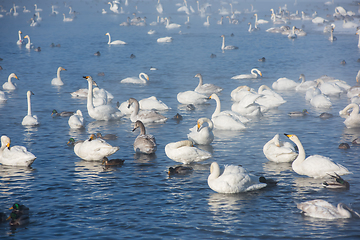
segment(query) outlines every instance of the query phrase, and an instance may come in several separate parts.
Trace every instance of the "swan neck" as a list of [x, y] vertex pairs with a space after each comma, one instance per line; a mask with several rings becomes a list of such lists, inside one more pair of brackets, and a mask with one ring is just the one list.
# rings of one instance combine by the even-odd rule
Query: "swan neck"
[[140, 128], [140, 134], [142, 135], [146, 135], [146, 132], [144, 124], [141, 123], [139, 126]]
[[208, 126], [210, 130], [213, 130], [214, 124], [213, 126], [213, 122], [209, 119], [204, 120], [207, 122], [209, 126]]
[[93, 103], [93, 88], [92, 83], [93, 85], [92, 81], [88, 81], [88, 89], [87, 104], [88, 111], [90, 110], [88, 109], [92, 109], [94, 108]]
[[30, 98], [31, 94], [27, 94], [27, 98], [28, 108], [28, 115], [31, 116], [32, 115], [31, 106], [31, 96]]
[[214, 164], [211, 164], [210, 170], [210, 174], [208, 178], [208, 180], [212, 180], [217, 179], [220, 175], [220, 168], [218, 164], [216, 163], [212, 163]]
[[112, 43], [111, 42], [111, 37], [109, 33], [108, 35], [108, 39], [109, 37], [108, 44]]
[[221, 50], [222, 49], [226, 48], [225, 47], [225, 37], [223, 37], [222, 46]]
[[351, 116], [359, 114], [359, 105], [352, 103], [350, 104], [343, 109], [344, 110], [342, 111], [346, 113], [349, 109], [353, 109], [353, 111], [349, 114], [351, 115], [353, 115]]
[[304, 148], [302, 144], [299, 139], [295, 139], [297, 140], [293, 140], [293, 141], [296, 145], [298, 148], [298, 155], [296, 159], [294, 160], [292, 164], [292, 165], [294, 169], [294, 165], [297, 166], [301, 165], [304, 160], [305, 160], [305, 156], [306, 156]]
[[57, 77], [59, 80], [60, 78], [61, 80], [60, 75], [61, 68], [58, 68], [57, 73]]
[[214, 98], [216, 102], [216, 108], [212, 116], [213, 117], [218, 116], [216, 115], [220, 114], [221, 110], [221, 105], [220, 100], [217, 95], [214, 97]]

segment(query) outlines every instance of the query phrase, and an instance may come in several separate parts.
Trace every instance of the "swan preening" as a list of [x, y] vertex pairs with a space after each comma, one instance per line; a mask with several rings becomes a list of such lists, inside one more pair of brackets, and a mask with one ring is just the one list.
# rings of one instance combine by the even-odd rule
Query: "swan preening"
[[1, 138], [0, 158], [0, 162], [2, 165], [19, 166], [29, 166], [34, 162], [36, 158], [35, 155], [30, 152], [28, 152], [26, 148], [22, 146], [14, 146], [10, 147], [11, 140], [8, 136], [2, 135]]
[[153, 135], [146, 134], [146, 132], [144, 124], [139, 120], [138, 119], [135, 123], [134, 128], [132, 131], [134, 131], [138, 128], [140, 129], [140, 133], [135, 140], [133, 145], [134, 147], [134, 151], [138, 153], [142, 153], [149, 154], [155, 153], [157, 149], [157, 146], [156, 141]]
[[313, 200], [297, 204], [297, 208], [301, 210], [302, 210], [303, 214], [310, 217], [316, 218], [329, 219], [350, 218], [351, 218], [353, 213], [356, 217], [360, 217], [360, 215], [356, 212], [344, 204], [343, 203], [339, 203], [336, 207], [325, 200], [317, 199], [318, 200]]
[[231, 79], [248, 79], [257, 78], [259, 74], [262, 78], [262, 74], [261, 71], [255, 68], [254, 67], [251, 71], [251, 74], [242, 74], [231, 77]]
[[293, 161], [292, 166], [293, 170], [300, 175], [306, 175], [310, 177], [316, 178], [320, 178], [327, 177], [331, 174], [344, 175], [352, 173], [343, 166], [339, 164], [333, 162], [330, 158], [319, 155], [312, 155], [306, 158], [305, 150], [297, 136], [293, 134], [284, 134], [297, 145], [298, 151], [299, 153], [296, 159]]
[[265, 183], [261, 183], [258, 178], [252, 175], [248, 174], [246, 170], [242, 166], [229, 165], [225, 165], [225, 168], [222, 174], [220, 176], [220, 169], [219, 165], [215, 162], [213, 162], [210, 167], [210, 174], [207, 181], [210, 188], [216, 192], [221, 193], [236, 193], [252, 191], [260, 189], [265, 187], [268, 185]]
[[128, 83], [141, 84], [145, 84], [148, 80], [149, 82], [149, 77], [148, 75], [144, 73], [140, 73], [138, 78], [136, 77], [128, 77], [120, 81], [120, 83]]
[[189, 164], [195, 162], [203, 161], [213, 156], [208, 152], [195, 147], [193, 145], [192, 141], [188, 140], [184, 140], [182, 141], [181, 141], [169, 143], [165, 146], [165, 152], [167, 156], [168, 157], [173, 160], [177, 162], [180, 162], [184, 164]]
[[[100, 138], [96, 138], [94, 134], [91, 134], [90, 138], [84, 141], [78, 141], [74, 143], [74, 151], [77, 156], [84, 160], [91, 161], [96, 161], [103, 160], [104, 157], [107, 157], [113, 154], [119, 150], [119, 147], [114, 147], [109, 144], [104, 140]], [[71, 140], [68, 141], [71, 142]]]
[[30, 91], [27, 91], [27, 96], [28, 110], [28, 114], [24, 117], [22, 121], [22, 125], [27, 126], [35, 126], [40, 124], [36, 115], [32, 115], [31, 106], [31, 95], [33, 95], [35, 94]]
[[295, 150], [291, 143], [287, 142], [281, 142], [279, 138], [279, 134], [276, 134], [272, 139], [265, 144], [263, 148], [263, 152], [266, 157], [269, 161], [278, 162], [276, 163], [287, 162], [292, 162], [298, 155], [295, 151]]
[[[345, 119], [344, 123], [347, 128], [359, 128], [360, 126], [360, 120], [359, 109], [359, 105], [354, 103], [350, 103], [352, 104], [347, 105], [344, 109], [339, 112], [339, 115]], [[351, 109], [352, 109], [351, 113], [347, 112]]]
[[60, 74], [61, 71], [66, 71], [66, 69], [62, 67], [58, 67], [57, 72], [57, 77], [52, 79], [51, 84], [54, 85], [60, 86], [64, 85], [64, 84], [61, 79]]
[[229, 50], [238, 49], [238, 47], [236, 46], [229, 45], [225, 46], [225, 35], [223, 35], [219, 36], [223, 38], [221, 49], [224, 50]]
[[81, 110], [77, 110], [76, 113], [70, 116], [68, 121], [68, 125], [73, 129], [77, 129], [84, 128], [84, 118], [82, 114]]
[[117, 109], [109, 105], [100, 105], [95, 107], [93, 103], [93, 85], [97, 86], [97, 85], [91, 76], [86, 76], [82, 77], [85, 78], [88, 82], [87, 108], [88, 112], [88, 113], [90, 117], [96, 120], [107, 120], [105, 121], [112, 120], [117, 120], [123, 117], [124, 115]]
[[[206, 145], [210, 144], [213, 140], [214, 139], [214, 135], [212, 131], [213, 129], [213, 124], [211, 120], [207, 118], [201, 118], [197, 120], [197, 125], [193, 126], [195, 127], [189, 129], [191, 132], [187, 135], [189, 140], [193, 141], [196, 144], [202, 145]], [[203, 126], [204, 122], [208, 124], [208, 126]]]
[[127, 44], [126, 42], [119, 40], [117, 40], [111, 41], [111, 38], [110, 33], [106, 33], [105, 35], [107, 35], [109, 39], [108, 42], [109, 45], [123, 45]]
[[11, 73], [8, 77], [8, 81], [3, 84], [2, 86], [4, 90], [15, 90], [16, 88], [16, 84], [14, 83], [12, 83], [11, 79], [14, 78], [18, 79], [19, 81], [19, 79], [16, 75], [15, 73]]

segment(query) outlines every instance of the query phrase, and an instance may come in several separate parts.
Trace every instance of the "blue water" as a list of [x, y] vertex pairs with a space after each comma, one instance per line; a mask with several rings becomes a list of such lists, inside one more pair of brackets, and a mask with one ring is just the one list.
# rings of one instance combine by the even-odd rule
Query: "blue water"
[[[179, 239], [208, 239], [227, 238], [260, 239], [313, 239], [317, 238], [356, 239], [360, 236], [359, 219], [333, 220], [322, 220], [304, 217], [296, 207], [299, 202], [322, 198], [333, 204], [343, 202], [360, 212], [359, 149], [350, 142], [360, 136], [360, 129], [347, 129], [337, 113], [350, 102], [345, 94], [332, 99], [333, 106], [327, 110], [335, 116], [324, 121], [318, 117], [324, 110], [314, 109], [304, 98], [304, 93], [280, 92], [287, 103], [248, 124], [246, 130], [238, 132], [216, 131], [214, 142], [207, 149], [214, 154], [209, 160], [193, 165], [194, 173], [181, 177], [168, 177], [167, 169], [178, 164], [165, 155], [164, 148], [167, 143], [186, 139], [186, 135], [200, 117], [211, 117], [215, 107], [215, 100], [190, 112], [175, 99], [178, 92], [194, 89], [199, 84], [195, 74], [202, 73], [205, 83], [213, 83], [224, 88], [220, 96], [223, 110], [229, 110], [232, 104], [230, 92], [239, 85], [247, 85], [255, 89], [264, 84], [269, 86], [281, 76], [296, 80], [302, 72], [310, 81], [325, 74], [345, 81], [350, 85], [356, 85], [355, 77], [360, 66], [358, 40], [354, 30], [336, 28], [334, 33], [338, 40], [331, 43], [320, 27], [310, 22], [294, 21], [290, 24], [303, 28], [309, 35], [292, 40], [283, 35], [264, 32], [273, 24], [260, 25], [262, 31], [249, 33], [247, 22], [254, 22], [253, 14], [242, 14], [237, 17], [243, 21], [238, 25], [230, 25], [225, 19], [223, 25], [217, 25], [219, 1], [212, 1], [210, 27], [203, 27], [205, 19], [194, 13], [190, 15], [190, 27], [185, 27], [186, 14], [177, 12], [175, 4], [182, 1], [161, 0], [165, 12], [160, 16], [171, 17], [171, 21], [182, 25], [181, 30], [167, 30], [163, 25], [139, 27], [119, 27], [120, 23], [138, 9], [137, 16], [146, 16], [148, 23], [157, 20], [156, 1], [130, 1], [129, 7], [124, 6], [125, 14], [111, 14], [107, 1], [78, 1], [66, 2], [78, 13], [73, 22], [63, 22], [61, 14], [70, 11], [62, 2], [56, 2], [60, 15], [51, 17], [51, 1], [17, 1], [19, 15], [0, 18], [0, 65], [4, 68], [0, 72], [1, 85], [11, 72], [16, 73], [20, 80], [14, 80], [18, 87], [14, 92], [6, 92], [7, 102], [0, 105], [1, 135], [10, 136], [13, 145], [23, 145], [38, 157], [30, 168], [0, 166], [0, 211], [5, 212], [15, 201], [30, 207], [30, 224], [13, 230], [6, 223], [0, 224], [0, 236], [15, 239], [117, 239], [121, 238], [152, 239], [174, 238]], [[111, 104], [125, 101], [131, 97], [140, 99], [154, 95], [173, 109], [162, 113], [171, 118], [178, 112], [184, 119], [178, 123], [170, 119], [164, 124], [146, 125], [147, 132], [155, 136], [159, 147], [154, 157], [135, 156], [132, 144], [139, 132], [132, 132], [133, 125], [128, 118], [113, 122], [95, 121], [88, 116], [84, 99], [71, 98], [70, 92], [88, 87], [83, 75], [91, 75], [100, 87], [109, 90], [115, 97]], [[278, 132], [285, 141], [284, 132], [298, 135], [309, 155], [318, 154], [328, 156], [354, 173], [343, 177], [352, 185], [347, 191], [332, 191], [321, 187], [322, 180], [301, 176], [292, 171], [290, 164], [278, 164], [267, 161], [262, 151], [263, 145]], [[240, 164], [250, 172], [258, 176], [262, 175], [278, 180], [278, 186], [254, 192], [230, 195], [216, 193], [207, 186], [210, 165], [214, 160], [220, 164]], [[96, 132], [116, 134], [119, 138], [108, 143], [121, 148], [111, 157], [126, 159], [123, 167], [107, 169], [98, 162], [83, 161], [75, 155], [72, 147], [65, 145], [70, 137], [81, 140]], [[323, 1], [299, 1], [295, 7], [293, 1], [239, 1], [232, 6], [242, 12], [253, 4], [260, 18], [270, 19], [270, 8], [277, 9], [287, 3], [290, 12], [303, 11], [311, 15], [315, 10], [323, 17], [334, 12], [334, 6], [324, 7]], [[66, 118], [51, 118], [52, 109], [60, 111], [82, 111], [86, 120], [86, 129], [78, 131], [70, 130]], [[27, 112], [26, 93], [32, 90], [32, 110], [42, 123], [37, 127], [24, 128], [20, 123]], [[29, 36], [35, 47], [41, 46], [41, 53], [16, 46], [18, 30]], [[123, 78], [137, 75], [141, 72], [147, 73], [151, 80], [144, 86], [118, 83]], [[263, 72], [263, 78], [255, 80], [232, 80], [232, 76], [250, 71], [255, 66]], [[28, 21], [33, 14], [33, 2], [42, 8], [40, 27], [30, 27]], [[67, 69], [60, 73], [65, 86], [55, 88], [50, 83], [60, 65]], [[221, 52], [221, 34], [226, 35], [226, 44], [239, 46], [238, 50]], [[305, 118], [289, 118], [287, 112], [305, 109], [311, 114]], [[113, 40], [120, 39], [129, 44], [124, 46], [108, 46], [106, 32], [110, 32]], [[351, 1], [342, 1], [341, 6], [357, 13], [358, 6]], [[173, 43], [157, 43], [155, 39], [167, 36], [173, 37]], [[7, 12], [13, 6], [11, 1], [0, 1]], [[347, 150], [337, 149], [341, 142], [349, 143], [351, 148]], [[23, 13], [21, 7], [25, 5], [32, 13]], [[51, 48], [50, 43], [61, 44], [60, 48]], [[157, 31], [154, 35], [146, 34], [151, 28]], [[196, 8], [196, 1], [189, 0], [188, 4]], [[100, 14], [103, 7], [109, 14]], [[102, 56], [93, 56], [99, 50]], [[266, 62], [257, 61], [265, 56]], [[150, 71], [151, 65], [159, 70]], [[210, 58], [210, 54], [216, 54], [217, 58]], [[347, 65], [339, 64], [344, 59]], [[137, 57], [131, 60], [131, 53]]]

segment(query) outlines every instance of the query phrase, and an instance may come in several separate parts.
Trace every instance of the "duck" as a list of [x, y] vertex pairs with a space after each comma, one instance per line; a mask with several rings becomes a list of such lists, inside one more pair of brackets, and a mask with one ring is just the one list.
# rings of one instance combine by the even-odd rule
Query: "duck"
[[289, 79], [285, 77], [281, 78], [280, 78], [272, 84], [272, 88], [275, 90], [280, 91], [295, 90], [295, 89], [299, 84], [294, 81], [294, 80]]
[[19, 40], [18, 38], [17, 43], [17, 45], [21, 45], [24, 44], [24, 40], [23, 42], [21, 35], [22, 33], [23, 32], [19, 30], [18, 33]]
[[5, 90], [15, 90], [16, 88], [16, 84], [14, 83], [12, 83], [11, 79], [14, 78], [18, 79], [19, 81], [19, 79], [15, 73], [11, 73], [8, 77], [8, 81], [3, 84], [2, 87]]
[[27, 96], [28, 110], [28, 114], [23, 118], [22, 123], [23, 126], [36, 126], [40, 124], [36, 115], [32, 115], [31, 106], [31, 98], [30, 100], [31, 95], [33, 95], [35, 94], [31, 91], [27, 91]]
[[91, 76], [86, 76], [82, 77], [85, 78], [88, 82], [88, 88], [87, 107], [88, 113], [90, 117], [96, 120], [103, 120], [107, 121], [112, 120], [118, 120], [124, 116], [118, 109], [113, 107], [109, 105], [103, 105], [97, 106], [95, 107], [93, 103], [93, 83], [96, 87], [97, 86], [96, 82], [93, 80]]
[[107, 143], [105, 140], [98, 138], [93, 134], [91, 134], [90, 138], [84, 141], [82, 141], [74, 142], [74, 139], [70, 138], [68, 143], [74, 143], [74, 151], [77, 156], [84, 160], [89, 161], [99, 161], [103, 159], [105, 157], [107, 157], [113, 154], [119, 150], [119, 147], [114, 147]]
[[258, 75], [262, 77], [262, 75], [261, 71], [255, 68], [252, 69], [250, 74], [242, 74], [231, 77], [231, 79], [254, 79], [258, 77]]
[[224, 50], [231, 50], [238, 49], [238, 48], [237, 46], [229, 45], [225, 46], [225, 35], [223, 35], [219, 36], [223, 38], [221, 49]]
[[180, 162], [184, 164], [189, 164], [194, 162], [198, 162], [206, 160], [212, 157], [212, 154], [206, 151], [200, 149], [196, 147], [194, 147], [192, 141], [188, 140], [183, 140], [181, 141], [168, 143], [165, 147], [165, 152], [168, 158], [169, 158], [177, 162]]
[[79, 129], [84, 128], [84, 124], [85, 124], [84, 118], [82, 113], [81, 110], [78, 110], [74, 113], [76, 114], [71, 115], [68, 120], [68, 125], [73, 129]]
[[352, 218], [352, 212], [355, 216], [360, 217], [360, 214], [359, 214], [344, 204], [343, 203], [339, 203], [336, 207], [330, 203], [324, 200], [318, 199], [314, 200], [304, 202], [297, 204], [297, 208], [301, 210], [304, 215], [307, 216], [315, 218], [329, 219], [333, 219]]
[[[214, 138], [214, 135], [212, 131], [213, 129], [213, 124], [211, 120], [207, 118], [199, 118], [197, 121], [197, 125], [196, 125], [192, 128], [189, 129], [190, 133], [187, 135], [188, 139], [199, 145], [208, 145], [213, 142]], [[208, 124], [208, 126], [203, 126], [204, 122]]]
[[139, 74], [139, 77], [128, 77], [124, 79], [121, 80], [120, 83], [125, 83], [142, 84], [146, 84], [148, 80], [149, 82], [149, 77], [145, 72], [144, 74], [143, 72]]
[[220, 168], [217, 162], [213, 162], [210, 167], [210, 174], [207, 181], [210, 188], [214, 191], [220, 193], [232, 194], [236, 193], [252, 191], [260, 189], [265, 187], [268, 185], [265, 183], [260, 183], [258, 178], [249, 174], [246, 169], [240, 166], [232, 165], [226, 165], [222, 174], [220, 176]]
[[198, 92], [189, 90], [190, 91], [180, 92], [177, 95], [177, 100], [182, 104], [191, 104], [195, 105], [200, 104], [205, 104], [207, 103], [209, 99], [207, 95], [199, 93]]
[[106, 166], [104, 167], [115, 167], [120, 166], [124, 164], [125, 160], [121, 159], [114, 159], [108, 160], [107, 156], [106, 158], [105, 156], [102, 161], [102, 164]]
[[222, 87], [216, 86], [217, 85], [206, 83], [208, 84], [203, 84], [203, 78], [201, 74], [199, 73], [198, 73], [193, 77], [195, 77], [199, 78], [199, 82], [198, 86], [194, 89], [194, 91], [202, 94], [207, 94], [218, 93], [222, 91], [223, 89]]
[[[356, 128], [360, 127], [360, 120], [359, 109], [359, 105], [354, 103], [350, 103], [350, 104], [346, 106], [343, 110], [339, 111], [339, 115], [345, 119], [344, 123], [347, 128]], [[352, 109], [351, 113], [349, 115], [348, 110]]]
[[188, 166], [178, 166], [174, 167], [169, 167], [168, 172], [168, 174], [169, 176], [174, 175], [186, 175], [191, 173], [192, 171], [193, 173], [193, 168]]
[[306, 158], [306, 156], [304, 148], [298, 137], [294, 134], [283, 134], [286, 136], [292, 141], [296, 144], [299, 153], [296, 159], [292, 163], [292, 168], [297, 174], [315, 178], [322, 178], [326, 177], [330, 174], [335, 173], [339, 175], [343, 175], [350, 174], [349, 170], [343, 166], [332, 161], [330, 158], [319, 155], [312, 155]]
[[134, 132], [135, 130], [139, 128], [140, 129], [140, 133], [135, 140], [133, 145], [134, 147], [134, 151], [137, 153], [152, 154], [156, 152], [157, 148], [157, 146], [155, 138], [153, 135], [146, 134], [146, 132], [144, 124], [139, 120], [138, 119], [135, 123], [134, 128], [132, 131]]
[[102, 135], [99, 131], [96, 135], [96, 138], [100, 138], [106, 140], [114, 140], [118, 138], [118, 136], [114, 134], [110, 134]]
[[109, 38], [108, 44], [111, 45], [126, 45], [127, 43], [121, 40], [119, 40], [111, 41], [111, 38], [110, 33], [106, 33], [105, 36], [106, 34]]
[[55, 116], [68, 117], [74, 114], [74, 112], [67, 111], [63, 111], [59, 113], [60, 112], [56, 112], [58, 111], [54, 109], [52, 112], [51, 116]]
[[332, 175], [330, 174], [328, 175], [335, 179], [335, 181], [324, 181], [322, 185], [323, 185], [324, 188], [335, 189], [349, 189], [350, 187], [350, 186], [349, 182], [345, 181], [342, 177], [335, 173], [334, 174], [336, 175]]
[[318, 84], [314, 81], [307, 81], [305, 80], [305, 76], [304, 74], [300, 74], [299, 80], [301, 80], [301, 83], [295, 87], [295, 90], [298, 91], [305, 91], [312, 87], [316, 87], [317, 85]]
[[63, 81], [61, 80], [60, 73], [62, 71], [66, 71], [66, 69], [62, 67], [58, 67], [57, 72], [57, 77], [52, 79], [51, 84], [53, 85], [60, 86], [64, 85]]
[[128, 101], [128, 108], [133, 105], [134, 106], [134, 110], [133, 111], [131, 114], [130, 119], [132, 122], [136, 122], [138, 120], [142, 121], [142, 123], [152, 123], [156, 122], [157, 123], [161, 123], [165, 122], [168, 118], [153, 110], [145, 110], [139, 111], [139, 102], [134, 98], [130, 98]]
[[29, 212], [29, 208], [22, 204], [16, 203], [14, 203], [12, 207], [9, 208], [9, 210], [11, 210], [16, 213], [23, 214], [28, 214]]
[[7, 220], [11, 219], [9, 223], [9, 225], [13, 227], [26, 225], [27, 224], [29, 223], [29, 216], [28, 214], [24, 214], [12, 212], [8, 218], [7, 219]]
[[27, 151], [26, 147], [22, 146], [14, 146], [10, 147], [10, 145], [11, 141], [9, 137], [5, 135], [4, 134], [1, 138], [0, 158], [0, 162], [2, 165], [19, 166], [24, 166], [29, 167], [35, 161], [36, 157], [35, 155], [28, 151]]
[[305, 115], [310, 113], [306, 110], [308, 109], [304, 109], [301, 111], [296, 111], [290, 112], [287, 114], [291, 117], [302, 117], [307, 116]]
[[298, 155], [295, 151], [295, 150], [291, 143], [287, 142], [283, 142], [279, 140], [279, 134], [276, 134], [274, 137], [263, 146], [263, 152], [266, 158], [270, 161], [278, 163], [287, 162], [292, 162]]
[[221, 104], [220, 99], [217, 95], [217, 94], [214, 93], [208, 98], [216, 100], [216, 107], [213, 114], [212, 113], [211, 121], [213, 122], [214, 126], [215, 129], [226, 130], [242, 130], [246, 128], [245, 123], [249, 122], [250, 120], [245, 117], [242, 116], [233, 111], [221, 111]]

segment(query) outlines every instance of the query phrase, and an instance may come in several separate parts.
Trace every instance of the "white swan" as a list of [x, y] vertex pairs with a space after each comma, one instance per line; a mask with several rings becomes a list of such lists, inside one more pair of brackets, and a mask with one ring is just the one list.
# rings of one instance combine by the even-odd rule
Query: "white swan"
[[207, 21], [202, 24], [205, 26], [210, 26], [210, 24], [209, 20], [210, 16], [207, 16]]
[[24, 46], [28, 49], [32, 48], [31, 47], [31, 43], [30, 38], [27, 34], [24, 38], [24, 39], [27, 38], [28, 40], [27, 44]]
[[186, 91], [184, 92], [179, 92], [177, 95], [177, 100], [182, 104], [206, 104], [209, 99], [206, 95], [193, 91]]
[[358, 48], [360, 48], [360, 31], [358, 30], [355, 34], [355, 35], [359, 35], [358, 42]]
[[264, 24], [269, 23], [269, 21], [262, 19], [258, 19], [258, 15], [256, 13], [254, 14], [255, 18], [255, 23], [260, 24]]
[[338, 96], [342, 93], [346, 91], [346, 89], [345, 89], [339, 85], [338, 85], [336, 81], [326, 81], [326, 82], [322, 79], [320, 78], [316, 80], [319, 88], [323, 94], [328, 95], [332, 95]]
[[222, 111], [221, 113], [221, 103], [219, 97], [215, 94], [213, 94], [208, 98], [216, 100], [216, 107], [214, 112], [212, 115], [211, 119], [214, 124], [215, 129], [226, 130], [241, 130], [246, 128], [247, 127], [243, 124], [249, 121], [250, 120], [245, 117], [241, 116], [238, 114], [232, 111]]
[[84, 128], [84, 118], [82, 114], [81, 110], [77, 110], [76, 113], [70, 116], [68, 121], [68, 125], [73, 129], [77, 129]]
[[278, 107], [286, 102], [280, 95], [269, 88], [269, 87], [265, 85], [261, 85], [258, 90], [258, 94], [262, 95], [261, 96], [260, 98], [257, 98], [255, 102], [261, 106], [261, 111], [263, 112], [269, 109]]
[[16, 88], [16, 84], [14, 83], [12, 83], [11, 79], [14, 78], [19, 79], [16, 75], [15, 73], [11, 73], [8, 77], [8, 81], [3, 84], [2, 86], [4, 90], [15, 90]]
[[249, 87], [245, 85], [237, 87], [233, 90], [232, 91], [230, 95], [231, 95], [232, 100], [238, 102], [242, 100], [243, 98], [244, 97], [249, 94], [256, 94], [255, 90], [254, 89]]
[[118, 5], [115, 3], [113, 4], [110, 2], [107, 3], [110, 5], [110, 10], [115, 13], [119, 13], [118, 9]]
[[32, 12], [30, 10], [26, 9], [26, 6], [23, 6], [23, 12], [25, 13], [27, 13]]
[[220, 193], [236, 193], [252, 191], [257, 190], [263, 188], [268, 185], [264, 183], [260, 183], [258, 178], [249, 174], [244, 168], [240, 166], [230, 165], [225, 165], [225, 168], [222, 174], [220, 176], [220, 169], [219, 165], [215, 162], [213, 162], [210, 167], [210, 174], [207, 181], [210, 188], [214, 191]]
[[238, 47], [236, 46], [229, 45], [225, 46], [225, 35], [223, 35], [219, 36], [223, 38], [222, 43], [221, 49], [224, 50], [229, 50], [238, 49]]
[[36, 13], [37, 12], [42, 11], [42, 9], [38, 8], [36, 3], [35, 5], [34, 3]]
[[97, 86], [95, 82], [92, 78], [91, 76], [86, 76], [82, 77], [85, 78], [88, 82], [88, 90], [87, 103], [87, 107], [88, 113], [90, 117], [96, 120], [106, 120], [104, 121], [113, 120], [117, 120], [123, 117], [123, 114], [117, 109], [109, 105], [102, 105], [94, 107], [93, 102], [93, 83], [96, 87]]
[[7, 99], [5, 93], [2, 91], [0, 91], [0, 103], [6, 101], [7, 101]]
[[236, 102], [231, 106], [231, 110], [240, 114], [243, 115], [252, 117], [261, 116], [262, 114], [260, 105], [257, 103], [255, 102], [263, 95], [257, 94], [249, 94], [245, 96], [244, 96], [242, 100], [238, 102]]
[[160, 0], [158, 0], [158, 2], [156, 6], [156, 9], [159, 14], [162, 14], [163, 12], [163, 8], [161, 2], [160, 4]]
[[208, 152], [195, 147], [193, 145], [192, 141], [188, 140], [183, 140], [183, 141], [168, 143], [165, 147], [165, 152], [167, 156], [168, 157], [173, 160], [177, 162], [180, 162], [184, 164], [190, 164], [190, 163], [203, 161], [212, 157], [211, 153]]
[[120, 83], [128, 83], [141, 84], [145, 84], [148, 80], [149, 82], [149, 77], [148, 75], [144, 73], [140, 73], [138, 78], [136, 77], [128, 77], [120, 81]]
[[261, 71], [255, 68], [254, 67], [251, 71], [251, 74], [242, 74], [231, 77], [231, 79], [250, 79], [257, 78], [259, 74], [262, 78], [262, 74]]
[[272, 88], [275, 90], [280, 91], [290, 90], [294, 90], [299, 84], [292, 80], [284, 77], [285, 78], [280, 78], [272, 84]]
[[315, 218], [329, 219], [350, 218], [351, 218], [352, 214], [350, 213], [354, 213], [357, 217], [360, 217], [358, 213], [354, 211], [344, 204], [340, 202], [337, 206], [337, 207], [324, 200], [318, 199], [316, 200], [312, 200], [297, 204], [297, 208], [301, 210], [304, 214], [304, 215]]
[[52, 85], [56, 85], [59, 86], [64, 85], [63, 81], [61, 80], [60, 73], [62, 71], [66, 71], [66, 69], [62, 67], [58, 67], [57, 72], [57, 77], [52, 79], [51, 83]]
[[106, 34], [109, 38], [108, 44], [111, 45], [123, 45], [127, 44], [126, 42], [119, 40], [111, 41], [111, 38], [110, 33], [106, 33], [105, 36]]
[[90, 138], [84, 141], [78, 141], [74, 143], [74, 151], [77, 156], [84, 160], [91, 161], [98, 161], [113, 154], [119, 150], [119, 147], [114, 147], [109, 144], [104, 140], [100, 138], [96, 138], [94, 134], [91, 134]]
[[73, 18], [67, 18], [65, 15], [65, 13], [63, 13], [63, 21], [66, 22], [72, 22], [73, 20]]
[[305, 76], [304, 74], [300, 74], [299, 80], [301, 80], [301, 83], [295, 87], [295, 90], [298, 91], [306, 91], [310, 88], [312, 87], [316, 87], [317, 85], [316, 81], [307, 81], [305, 80]]
[[[333, 105], [332, 104], [330, 100], [327, 96], [322, 93], [318, 94], [317, 95], [315, 91], [315, 95], [310, 99], [310, 104], [313, 106], [317, 108], [329, 108]], [[307, 92], [308, 94], [308, 91]]]
[[333, 162], [330, 158], [319, 155], [312, 155], [306, 158], [306, 156], [304, 148], [297, 136], [293, 134], [284, 134], [292, 141], [297, 145], [298, 151], [298, 157], [293, 161], [292, 166], [293, 170], [300, 175], [304, 175], [315, 178], [321, 178], [329, 176], [329, 174], [335, 174], [341, 175], [350, 174], [350, 172], [343, 166], [339, 164]]
[[21, 45], [24, 44], [24, 40], [23, 42], [21, 35], [22, 33], [19, 29], [18, 34], [18, 36], [19, 38], [17, 42], [17, 45]]
[[168, 42], [172, 42], [173, 40], [173, 38], [171, 37], [167, 37], [169, 36], [165, 37], [159, 38], [158, 37], [157, 42], [161, 43]]
[[10, 138], [4, 135], [1, 138], [0, 158], [0, 162], [2, 165], [19, 166], [29, 166], [34, 162], [36, 158], [35, 155], [28, 151], [25, 147], [21, 146], [14, 146], [10, 147], [11, 142]]
[[297, 34], [295, 32], [295, 28], [297, 27], [293, 26], [292, 31], [289, 33], [287, 37], [290, 39], [292, 39], [297, 38]]
[[198, 86], [194, 89], [194, 91], [199, 93], [206, 94], [218, 93], [222, 91], [224, 89], [213, 84], [203, 84], [203, 79], [201, 74], [199, 73], [194, 76], [199, 78], [199, 82]]
[[138, 128], [140, 128], [140, 133], [135, 140], [133, 145], [134, 149], [135, 152], [140, 153], [151, 154], [156, 152], [157, 148], [156, 140], [155, 139], [153, 135], [146, 134], [146, 132], [144, 124], [139, 120], [135, 122], [134, 129], [131, 131], [135, 131]]
[[295, 150], [291, 143], [287, 142], [283, 142], [279, 140], [279, 134], [276, 134], [274, 137], [263, 146], [263, 152], [266, 157], [269, 161], [278, 162], [276, 163], [287, 162], [292, 162], [298, 155], [295, 151]]
[[[354, 103], [350, 103], [352, 104], [347, 105], [344, 109], [339, 112], [339, 115], [345, 119], [344, 123], [347, 128], [356, 128], [360, 127], [360, 120], [359, 109], [359, 105]], [[351, 109], [352, 109], [351, 113], [349, 115], [348, 111]]]
[[42, 17], [40, 17], [40, 12], [36, 12], [35, 14], [37, 18], [36, 19], [37, 23], [38, 22], [42, 21]]
[[151, 122], [161, 123], [165, 122], [167, 119], [168, 118], [164, 116], [153, 110], [143, 110], [139, 111], [139, 102], [134, 98], [130, 98], [128, 101], [128, 109], [132, 104], [134, 107], [134, 109], [132, 113], [131, 114], [130, 119], [132, 122], [136, 122], [138, 120], [142, 121], [144, 123], [153, 123]]
[[35, 95], [30, 91], [27, 91], [27, 96], [28, 110], [28, 114], [24, 117], [22, 121], [22, 125], [27, 126], [35, 126], [40, 124], [36, 115], [32, 115], [31, 106], [31, 98], [30, 100], [31, 95]]
[[[212, 131], [213, 129], [213, 124], [211, 120], [207, 118], [199, 118], [197, 121], [197, 126], [196, 124], [193, 128], [189, 128], [190, 132], [187, 136], [189, 140], [193, 141], [195, 144], [204, 145], [208, 145], [213, 141], [214, 137], [214, 135]], [[208, 123], [208, 126], [203, 126], [204, 123]]]
[[152, 110], [150, 109], [159, 110], [165, 110], [172, 109], [169, 107], [164, 103], [160, 100], [159, 100], [154, 96], [150, 96], [152, 97], [141, 99], [139, 102], [140, 109], [145, 110]]
[[31, 21], [30, 26], [33, 27], [40, 25], [37, 23], [39, 22], [34, 21], [36, 20], [32, 18], [30, 19]]
[[170, 25], [170, 22], [168, 18], [165, 18], [166, 22], [166, 26], [164, 26], [168, 29], [172, 29], [179, 28], [182, 26], [180, 24], [172, 23]]

